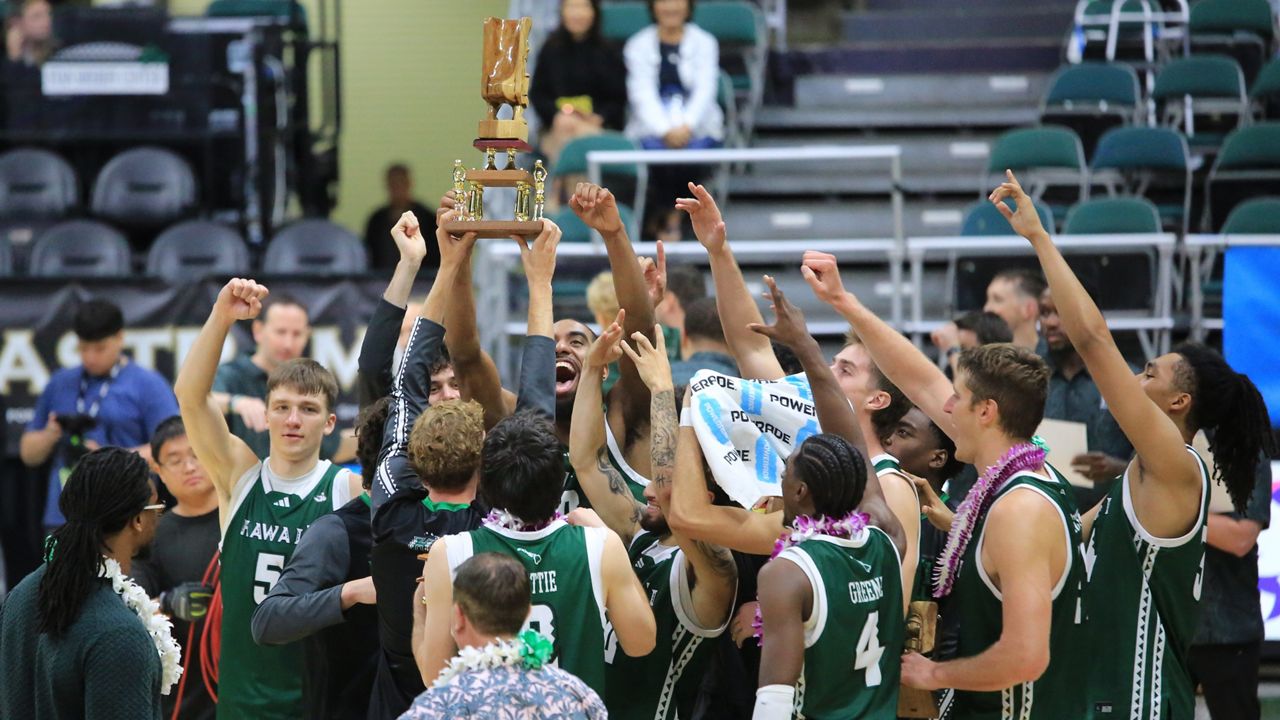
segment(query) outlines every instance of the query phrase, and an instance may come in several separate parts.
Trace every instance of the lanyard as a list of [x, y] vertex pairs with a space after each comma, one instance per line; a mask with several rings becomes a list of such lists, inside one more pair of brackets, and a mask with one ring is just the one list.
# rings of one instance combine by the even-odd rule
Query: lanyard
[[117, 378], [121, 369], [126, 362], [123, 358], [113, 366], [107, 378], [101, 385], [97, 396], [86, 412], [85, 405], [85, 396], [88, 390], [89, 379], [87, 373], [82, 369], [80, 387], [76, 402], [76, 413], [81, 414], [86, 414], [94, 419], [98, 416], [102, 402], [108, 394], [112, 384]]

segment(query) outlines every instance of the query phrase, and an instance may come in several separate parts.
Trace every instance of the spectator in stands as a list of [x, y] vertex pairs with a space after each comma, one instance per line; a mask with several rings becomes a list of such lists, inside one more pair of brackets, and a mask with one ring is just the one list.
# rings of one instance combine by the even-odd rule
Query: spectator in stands
[[672, 374], [675, 387], [685, 386], [697, 371], [707, 369], [732, 376], [738, 376], [738, 369], [726, 342], [715, 299], [703, 297], [689, 304], [685, 316], [685, 332], [682, 338], [682, 355], [684, 359], [671, 363]]
[[1021, 268], [1010, 268], [998, 272], [989, 283], [986, 293], [986, 300], [983, 310], [994, 313], [1004, 319], [1012, 332], [1014, 344], [1034, 351], [1043, 358], [1047, 354], [1047, 348], [1037, 331], [1037, 321], [1040, 315], [1039, 302], [1047, 283], [1038, 271]]
[[385, 170], [385, 183], [388, 203], [372, 211], [365, 224], [364, 239], [372, 268], [379, 270], [393, 270], [401, 258], [399, 251], [390, 234], [404, 212], [413, 212], [423, 224], [424, 236], [427, 240], [427, 254], [421, 262], [424, 267], [434, 269], [439, 267], [439, 253], [434, 234], [435, 211], [426, 207], [413, 196], [413, 179], [408, 166], [402, 163], [394, 163]]
[[1264, 638], [1264, 627], [1260, 609], [1257, 539], [1261, 531], [1269, 526], [1272, 497], [1271, 464], [1265, 460], [1257, 465], [1255, 486], [1245, 512], [1211, 513], [1207, 521], [1207, 546], [1204, 559], [1202, 604], [1199, 623], [1189, 656], [1190, 666], [1194, 681], [1201, 685], [1212, 720], [1259, 720], [1258, 681], [1261, 645]]
[[149, 440], [160, 422], [178, 413], [176, 399], [168, 383], [162, 376], [133, 362], [124, 353], [124, 318], [119, 306], [105, 300], [91, 299], [78, 306], [73, 323], [81, 364], [60, 370], [52, 376], [37, 401], [32, 418], [21, 438], [20, 457], [30, 467], [40, 466], [52, 458], [44, 517], [45, 528], [49, 531], [65, 523], [58, 501], [61, 490], [76, 462], [88, 451], [107, 446], [115, 446], [133, 450], [150, 458]]
[[994, 343], [1005, 343], [1013, 341], [1013, 335], [1008, 325], [1000, 316], [988, 311], [971, 311], [932, 331], [931, 340], [940, 353], [944, 353], [948, 364], [948, 376], [953, 377], [960, 352], [966, 349]]
[[[159, 598], [161, 609], [174, 623], [173, 636], [182, 648], [184, 674], [182, 686], [162, 698], [163, 717], [185, 720], [213, 720], [217, 708], [205, 685], [201, 651], [206, 618], [213, 595], [211, 562], [216, 554], [221, 537], [216, 492], [210, 479], [191, 448], [180, 416], [173, 416], [160, 423], [151, 439], [151, 466], [177, 503], [159, 518], [149, 557], [135, 559], [132, 576], [152, 597]], [[175, 716], [175, 705], [181, 707]]]
[[1047, 287], [1042, 293], [1040, 322], [1048, 352], [1045, 356], [1051, 372], [1044, 414], [1045, 418], [1085, 423], [1088, 452], [1072, 459], [1072, 467], [1096, 484], [1093, 488], [1072, 487], [1079, 508], [1088, 510], [1105, 496], [1111, 485], [1124, 471], [1133, 453], [1133, 447], [1107, 408], [1097, 387], [1082, 359], [1065, 333], [1050, 291]]
[[51, 4], [46, 0], [20, 0], [10, 5], [10, 15], [6, 21], [6, 55], [9, 62], [27, 66], [38, 66], [44, 63], [52, 53], [56, 45], [53, 33]]
[[[298, 300], [282, 293], [274, 293], [265, 299], [261, 313], [252, 323], [252, 332], [256, 348], [252, 354], [246, 353], [219, 366], [213, 384], [213, 398], [226, 415], [230, 432], [245, 442], [257, 457], [267, 457], [271, 440], [267, 428], [265, 402], [268, 374], [283, 363], [302, 357], [310, 336], [308, 311]], [[320, 459], [331, 459], [339, 454], [343, 439], [339, 433], [331, 433], [322, 440]]]
[[538, 55], [528, 97], [541, 125], [540, 149], [554, 167], [562, 148], [575, 138], [596, 134], [603, 130], [622, 131], [625, 122], [627, 99], [625, 80], [626, 70], [619, 49], [602, 38], [600, 28], [600, 0], [560, 0], [560, 25], [550, 34]]
[[[715, 37], [693, 24], [694, 0], [647, 0], [655, 24], [641, 30], [628, 41], [624, 49], [631, 117], [626, 132], [646, 149], [702, 149], [720, 146], [724, 135], [724, 117], [717, 100], [719, 77], [719, 46]], [[645, 220], [645, 227], [654, 229], [662, 239], [679, 240], [680, 214], [671, 206], [690, 178], [689, 167], [664, 166], [651, 169], [649, 206], [655, 213]]]
[[667, 273], [665, 294], [655, 306], [655, 316], [664, 328], [675, 331], [663, 333], [669, 347], [679, 348], [682, 344], [682, 338], [685, 328], [686, 311], [690, 304], [699, 299], [707, 297], [706, 283], [701, 270], [692, 265], [677, 265], [670, 268]]

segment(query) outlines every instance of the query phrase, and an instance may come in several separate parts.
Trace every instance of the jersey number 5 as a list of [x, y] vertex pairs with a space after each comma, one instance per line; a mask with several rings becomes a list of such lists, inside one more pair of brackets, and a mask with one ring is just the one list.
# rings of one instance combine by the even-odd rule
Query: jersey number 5
[[260, 604], [278, 581], [285, 563], [285, 557], [279, 554], [269, 553], [258, 553], [254, 578], [254, 604]]
[[885, 648], [878, 643], [878, 611], [870, 613], [865, 622], [856, 649], [855, 670], [865, 670], [865, 686], [870, 687], [879, 686], [883, 677], [879, 665]]

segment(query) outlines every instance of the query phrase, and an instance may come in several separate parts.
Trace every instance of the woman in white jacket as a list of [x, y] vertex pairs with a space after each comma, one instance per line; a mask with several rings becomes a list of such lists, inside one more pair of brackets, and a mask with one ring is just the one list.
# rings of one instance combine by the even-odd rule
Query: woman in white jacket
[[[692, 23], [694, 0], [647, 0], [655, 24], [644, 28], [629, 39], [624, 48], [630, 116], [626, 133], [647, 149], [700, 149], [720, 146], [724, 135], [724, 117], [717, 101], [719, 74], [719, 47], [716, 38]], [[693, 180], [687, 168], [656, 166], [651, 173], [652, 208], [658, 212], [660, 222], [679, 215], [670, 207], [688, 180]]]

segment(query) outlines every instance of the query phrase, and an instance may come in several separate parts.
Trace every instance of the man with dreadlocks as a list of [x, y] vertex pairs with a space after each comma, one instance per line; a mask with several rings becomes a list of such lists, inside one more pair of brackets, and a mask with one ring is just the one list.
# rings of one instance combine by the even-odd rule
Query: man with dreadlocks
[[[805, 368], [823, 432], [807, 439], [789, 456], [781, 485], [785, 531], [776, 544], [772, 559], [760, 572], [758, 585], [763, 653], [754, 717], [761, 720], [801, 717], [853, 717], [889, 720], [896, 717], [900, 653], [904, 642], [902, 560], [908, 546], [903, 528], [884, 497], [876, 471], [867, 461], [860, 423], [835, 375], [824, 363], [818, 342], [808, 334], [801, 311], [789, 304], [770, 278], [766, 278], [778, 319], [773, 326], [752, 325], [752, 329], [791, 348]], [[682, 445], [697, 442], [691, 430], [681, 439]]]
[[[1243, 512], [1248, 502], [1260, 453], [1272, 447], [1267, 411], [1260, 394], [1248, 377], [1235, 372], [1216, 351], [1198, 343], [1185, 344], [1147, 363], [1140, 376], [1134, 377], [1117, 348], [1102, 315], [1051, 240], [1012, 172], [989, 197], [1018, 233], [1030, 241], [1040, 260], [1066, 331], [1136, 454], [1105, 499], [1084, 515], [1088, 584], [1085, 596], [1091, 662], [1087, 696], [1089, 717], [1142, 719], [1193, 716], [1194, 689], [1186, 659], [1197, 625], [1204, 566], [1206, 523], [1209, 501], [1209, 472], [1190, 444], [1198, 429], [1211, 433], [1215, 475], [1224, 481], [1235, 508]], [[1016, 200], [1016, 212], [1004, 205], [1006, 197]]]
[[156, 603], [128, 578], [132, 557], [153, 540], [159, 512], [164, 509], [149, 478], [148, 462], [136, 453], [113, 447], [90, 452], [77, 463], [57, 501], [66, 523], [53, 532], [45, 563], [19, 583], [0, 608], [0, 717], [30, 720], [142, 718], [161, 719], [161, 693], [168, 693], [179, 672], [180, 651]]

